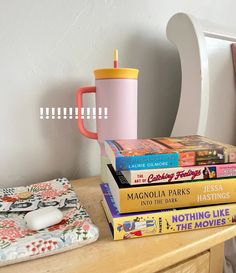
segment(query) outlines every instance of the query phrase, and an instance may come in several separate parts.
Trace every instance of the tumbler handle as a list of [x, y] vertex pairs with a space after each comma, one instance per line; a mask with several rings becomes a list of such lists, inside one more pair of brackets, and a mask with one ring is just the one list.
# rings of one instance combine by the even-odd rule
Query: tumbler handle
[[81, 117], [81, 109], [83, 106], [83, 98], [82, 100], [83, 94], [88, 93], [96, 93], [96, 87], [94, 86], [89, 86], [87, 87], [81, 87], [77, 92], [77, 96], [76, 100], [78, 109], [78, 127], [81, 133], [82, 134], [87, 137], [93, 139], [98, 139], [98, 137], [97, 133], [92, 132], [88, 130], [84, 127], [84, 123], [82, 118]]

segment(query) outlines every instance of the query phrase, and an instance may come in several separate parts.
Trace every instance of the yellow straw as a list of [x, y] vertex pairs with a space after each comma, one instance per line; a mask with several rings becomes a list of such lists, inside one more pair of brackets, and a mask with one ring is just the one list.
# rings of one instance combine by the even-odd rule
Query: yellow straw
[[114, 49], [114, 68], [118, 68], [118, 50], [116, 49]]

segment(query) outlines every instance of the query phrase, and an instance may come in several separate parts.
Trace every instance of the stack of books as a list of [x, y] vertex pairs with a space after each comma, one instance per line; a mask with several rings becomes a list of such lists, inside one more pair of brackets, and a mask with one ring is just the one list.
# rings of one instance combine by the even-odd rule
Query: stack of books
[[122, 140], [106, 140], [105, 145], [106, 153], [111, 162], [108, 166], [108, 183], [101, 184], [103, 195], [102, 204], [115, 240], [199, 229], [234, 224], [236, 220], [236, 147], [231, 145], [218, 142], [202, 136], [195, 135], [182, 137], [165, 137], [150, 139]]

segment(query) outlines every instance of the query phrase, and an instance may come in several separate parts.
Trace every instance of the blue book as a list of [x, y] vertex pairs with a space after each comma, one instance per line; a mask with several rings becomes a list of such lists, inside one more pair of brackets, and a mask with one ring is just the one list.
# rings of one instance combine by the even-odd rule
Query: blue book
[[148, 139], [133, 139], [109, 140], [105, 141], [105, 149], [108, 157], [116, 171], [135, 170], [152, 169], [195, 166], [201, 165], [220, 164], [232, 162], [236, 162], [236, 147], [228, 144], [223, 144], [202, 136], [194, 135], [193, 136], [175, 137], [164, 137]]

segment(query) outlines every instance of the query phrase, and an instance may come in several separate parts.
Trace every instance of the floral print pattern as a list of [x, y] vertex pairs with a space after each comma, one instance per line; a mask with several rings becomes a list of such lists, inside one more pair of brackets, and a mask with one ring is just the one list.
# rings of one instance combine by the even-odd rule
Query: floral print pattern
[[82, 207], [78, 201], [76, 208], [63, 208], [62, 211], [64, 216], [62, 221], [55, 225], [39, 231], [32, 231], [27, 228], [24, 219], [25, 212], [14, 212], [0, 213], [0, 266], [11, 263], [14, 263], [31, 256], [37, 257], [37, 255], [45, 255], [51, 253], [56, 252], [65, 247], [81, 246], [95, 241], [98, 237], [98, 229], [92, 222], [89, 216], [83, 207]]
[[68, 207], [76, 207], [77, 201], [77, 197], [71, 186], [70, 182], [65, 178], [60, 178], [49, 181], [35, 184], [29, 186], [23, 187], [8, 188], [0, 189], [0, 211], [29, 211], [48, 206], [54, 206], [59, 208]]

